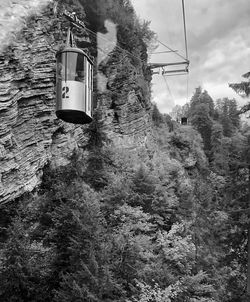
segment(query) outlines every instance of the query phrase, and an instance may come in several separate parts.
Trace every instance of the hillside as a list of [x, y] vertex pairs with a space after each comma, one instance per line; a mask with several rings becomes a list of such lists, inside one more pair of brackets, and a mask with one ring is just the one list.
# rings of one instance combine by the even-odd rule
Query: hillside
[[[101, 6], [99, 0], [29, 1], [10, 1], [1, 11], [3, 21], [13, 12], [13, 23], [4, 32], [0, 54], [0, 300], [6, 302], [98, 302], [247, 302], [246, 288], [248, 251], [247, 247], [249, 227], [248, 207], [249, 165], [249, 127], [240, 122], [236, 101], [225, 98], [216, 102], [201, 87], [197, 88], [189, 103], [176, 109], [176, 117], [188, 116], [188, 125], [182, 125], [159, 111], [156, 105], [151, 103], [151, 72], [147, 64], [147, 50], [154, 44], [154, 34], [147, 23], [138, 19], [130, 2], [126, 0], [103, 0]], [[78, 47], [83, 47], [86, 33], [91, 41], [88, 50], [94, 60], [94, 100], [95, 108], [92, 123], [85, 125], [70, 124], [56, 118], [55, 111], [55, 55], [64, 43], [69, 22], [61, 15], [64, 8], [75, 12], [86, 23], [87, 31], [73, 29]]]
[[[40, 301], [38, 297], [44, 292], [42, 301], [123, 301], [146, 295], [146, 291], [158, 292], [164, 302], [173, 295], [181, 297], [191, 290], [189, 282], [195, 282], [197, 288], [201, 287], [206, 274], [192, 272], [196, 265], [195, 254], [196, 245], [191, 241], [195, 228], [192, 210], [197, 207], [194, 197], [197, 184], [196, 177], [204, 175], [204, 180], [199, 179], [199, 185], [205, 186], [205, 180], [207, 161], [201, 147], [201, 137], [190, 127], [179, 129], [169, 134], [166, 126], [156, 130], [149, 141], [143, 146], [130, 150], [110, 144], [92, 144], [88, 152], [74, 154], [69, 165], [55, 169], [48, 165], [44, 171], [42, 184], [34, 193], [24, 196], [11, 205], [7, 205], [2, 209], [5, 219], [5, 227], [9, 222], [5, 215], [15, 218], [9, 229], [10, 233], [2, 232], [2, 239], [11, 235], [4, 246], [3, 257], [12, 255], [19, 263], [21, 271], [12, 271], [5, 261], [2, 277], [5, 291], [1, 297], [5, 298], [11, 294], [13, 284], [7, 281], [17, 277], [15, 295], [20, 296], [22, 291], [28, 287], [29, 301]], [[26, 256], [17, 260], [23, 252]], [[209, 289], [206, 295], [212, 295]], [[14, 249], [19, 252], [14, 256]], [[103, 137], [101, 131], [97, 134]], [[171, 272], [167, 273], [171, 266]]]

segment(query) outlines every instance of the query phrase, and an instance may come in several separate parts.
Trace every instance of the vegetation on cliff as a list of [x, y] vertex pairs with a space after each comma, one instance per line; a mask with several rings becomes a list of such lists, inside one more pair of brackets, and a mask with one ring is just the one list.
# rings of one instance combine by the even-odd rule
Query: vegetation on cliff
[[[129, 151], [114, 146], [108, 142], [101, 128], [96, 125], [90, 145], [80, 152], [74, 155], [70, 165], [54, 170], [48, 166], [44, 172], [43, 183], [35, 193], [20, 199], [7, 231], [3, 232], [4, 243], [2, 248], [1, 275], [2, 284], [0, 296], [3, 301], [85, 301], [177, 301], [244, 301], [244, 286], [246, 275], [246, 241], [247, 219], [246, 215], [248, 175], [244, 164], [247, 140], [246, 139], [247, 127], [240, 128], [239, 122], [229, 136], [223, 136], [223, 118], [216, 118], [217, 129], [211, 141], [213, 156], [207, 160], [203, 150], [202, 137], [190, 126], [181, 127], [172, 121], [174, 131], [170, 131], [164, 115], [159, 121], [159, 116], [155, 112], [154, 119], [157, 125], [154, 129], [154, 136], [142, 147]], [[218, 135], [218, 128], [221, 139], [215, 139]]]
[[[250, 280], [249, 267], [250, 254], [248, 250], [249, 244], [249, 146], [249, 125], [240, 121], [240, 112], [235, 99], [223, 98], [214, 102], [207, 92], [198, 87], [195, 92], [190, 102], [181, 108], [175, 108], [174, 114], [179, 117], [183, 114], [188, 117], [191, 125], [199, 131], [203, 139], [205, 152], [209, 161], [209, 169], [223, 180], [224, 184], [224, 188], [219, 196], [214, 201], [223, 211], [226, 216], [225, 224], [228, 230], [218, 234], [222, 240], [219, 245], [224, 246], [222, 263], [226, 262], [234, 274], [229, 277], [227, 286], [231, 286], [229, 293], [233, 289], [230, 295], [225, 301], [248, 301], [250, 292], [247, 288]], [[244, 113], [248, 105], [247, 105], [242, 109]]]
[[[101, 11], [97, 1], [82, 1], [89, 19], [89, 28], [100, 31], [105, 30], [103, 21], [108, 17], [119, 24], [117, 35], [120, 46], [97, 68], [108, 78], [106, 90], [97, 96], [115, 110], [117, 122], [120, 126], [123, 117], [120, 113], [121, 106], [127, 104], [132, 88], [141, 105], [138, 110], [145, 107], [151, 112], [152, 122], [151, 136], [145, 137], [144, 144], [135, 148], [117, 147], [107, 136], [101, 113], [97, 111], [97, 117], [88, 130], [88, 144], [76, 150], [69, 165], [55, 169], [49, 165], [44, 169], [42, 184], [32, 193], [26, 194], [14, 202], [1, 206], [0, 301], [49, 301], [62, 302], [66, 301], [167, 302], [246, 302], [245, 292], [247, 255], [248, 207], [249, 127], [240, 123], [235, 100], [224, 99], [215, 104], [207, 92], [197, 88], [189, 104], [183, 108], [192, 125], [181, 126], [166, 115], [161, 115], [155, 104], [151, 110], [149, 82], [151, 77], [146, 67], [145, 49], [153, 36], [146, 23], [142, 24], [136, 18], [129, 1], [106, 1]], [[68, 5], [77, 5], [78, 1], [67, 0]]]
[[[188, 175], [189, 169], [196, 173], [199, 165], [205, 169], [206, 161], [199, 146], [202, 139], [191, 129], [186, 130], [191, 133], [188, 139], [186, 131], [181, 130], [167, 135], [160, 133], [167, 131], [167, 127], [162, 127], [155, 133], [158, 143], [150, 142], [144, 147], [130, 152], [111, 146], [97, 146], [92, 150], [96, 152], [95, 161], [103, 164], [93, 166], [93, 160], [84, 153], [74, 155], [71, 165], [53, 171], [48, 167], [44, 174], [43, 184], [36, 193], [22, 198], [19, 203], [19, 209], [8, 229], [8, 238], [3, 247], [1, 276], [2, 284], [0, 296], [5, 302], [15, 298], [25, 301], [98, 301], [144, 301], [142, 297], [150, 290], [150, 296], [155, 292], [162, 296], [162, 301], [175, 297], [181, 301], [183, 297], [198, 295], [201, 289], [210, 297], [214, 291], [212, 281], [204, 287], [203, 283], [207, 278], [206, 273], [197, 268], [196, 249], [193, 239], [196, 230], [191, 209], [197, 207], [193, 201], [193, 194], [202, 194], [193, 192], [196, 180]], [[185, 169], [180, 162], [190, 156], [196, 161]], [[197, 287], [193, 294], [193, 287]]]
[[[69, 22], [62, 14], [61, 3], [70, 12], [75, 11], [78, 17], [86, 22], [92, 44], [89, 48], [90, 53], [94, 58], [95, 65], [94, 80], [94, 96], [97, 113], [95, 117], [105, 122], [104, 126], [111, 139], [119, 139], [124, 137], [128, 140], [140, 137], [143, 141], [145, 133], [150, 132], [150, 112], [151, 108], [149, 83], [150, 75], [146, 60], [148, 42], [147, 37], [151, 35], [148, 25], [137, 20], [132, 9], [127, 21], [121, 17], [117, 25], [107, 14], [112, 14], [112, 9], [108, 9], [99, 17], [95, 11], [91, 12], [92, 5], [113, 3], [116, 17], [123, 14], [122, 1], [86, 1], [86, 5], [82, 6], [80, 1], [14, 1], [8, 1], [1, 12], [9, 21], [11, 26], [3, 26], [8, 23], [1, 23], [0, 27], [6, 31], [15, 29], [15, 33], [7, 34], [10, 39], [5, 39], [0, 48], [0, 118], [1, 122], [0, 133], [0, 203], [11, 201], [25, 192], [33, 189], [40, 183], [42, 170], [45, 164], [49, 161], [56, 165], [67, 162], [75, 147], [85, 145], [88, 139], [89, 130], [87, 124], [85, 127], [64, 122], [56, 118], [55, 109], [55, 74], [56, 64], [55, 55], [57, 50], [65, 43]], [[130, 40], [130, 34], [126, 36], [127, 41], [123, 41], [120, 31], [124, 31], [127, 26], [133, 29], [138, 39], [136, 45]], [[74, 28], [73, 31], [78, 47], [87, 47], [82, 44], [82, 31]], [[20, 10], [20, 18], [22, 22], [14, 27], [12, 23]], [[28, 9], [32, 7], [37, 7], [37, 11]], [[112, 38], [108, 35], [114, 29]], [[133, 50], [128, 51], [127, 47], [131, 48], [134, 44]], [[58, 2], [57, 13], [54, 6]], [[116, 44], [118, 32], [120, 40]], [[101, 21], [100, 25], [96, 24], [96, 20]]]

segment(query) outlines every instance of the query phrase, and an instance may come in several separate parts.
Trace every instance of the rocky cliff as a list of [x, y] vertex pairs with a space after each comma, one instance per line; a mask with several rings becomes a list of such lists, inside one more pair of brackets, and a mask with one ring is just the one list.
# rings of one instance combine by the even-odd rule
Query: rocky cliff
[[[5, 34], [1, 37], [0, 60], [0, 203], [7, 202], [34, 188], [39, 184], [44, 165], [49, 162], [56, 166], [67, 164], [74, 149], [83, 148], [87, 144], [89, 135], [88, 126], [84, 126], [69, 124], [57, 119], [54, 112], [55, 102], [55, 52], [65, 39], [65, 33], [67, 25], [62, 16], [55, 15], [53, 1], [22, 1], [17, 4], [15, 1], [10, 1], [1, 10], [1, 28]], [[130, 54], [119, 49], [112, 54], [113, 46], [103, 55], [103, 45], [98, 48], [98, 39], [109, 41], [109, 32], [106, 27], [106, 32], [91, 36], [92, 44], [97, 47], [94, 52], [96, 65], [95, 90], [96, 111], [98, 118], [97, 123], [101, 123], [107, 137], [117, 144], [132, 147], [144, 143], [150, 131], [151, 125], [148, 79], [145, 80], [146, 70], [144, 64], [132, 64]], [[142, 48], [140, 52], [145, 54], [147, 50]]]

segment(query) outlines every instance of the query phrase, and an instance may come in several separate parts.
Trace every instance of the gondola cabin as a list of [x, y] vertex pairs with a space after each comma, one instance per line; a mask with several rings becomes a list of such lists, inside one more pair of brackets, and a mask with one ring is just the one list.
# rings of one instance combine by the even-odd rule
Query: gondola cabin
[[187, 117], [182, 117], [181, 120], [181, 125], [187, 125], [188, 124], [188, 120]]
[[70, 123], [81, 124], [91, 123], [92, 119], [92, 105], [93, 83], [93, 63], [87, 54], [82, 49], [71, 47], [67, 47], [62, 50], [57, 52], [56, 57], [57, 70], [56, 71], [56, 114], [58, 118]]

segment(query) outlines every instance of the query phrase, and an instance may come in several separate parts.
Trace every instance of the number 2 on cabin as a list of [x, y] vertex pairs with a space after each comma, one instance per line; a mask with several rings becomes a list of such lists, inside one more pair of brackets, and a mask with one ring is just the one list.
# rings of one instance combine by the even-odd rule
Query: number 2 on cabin
[[63, 87], [62, 88], [62, 99], [69, 98], [69, 87], [65, 86]]

